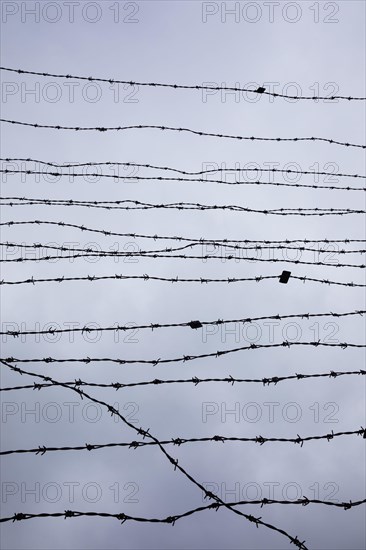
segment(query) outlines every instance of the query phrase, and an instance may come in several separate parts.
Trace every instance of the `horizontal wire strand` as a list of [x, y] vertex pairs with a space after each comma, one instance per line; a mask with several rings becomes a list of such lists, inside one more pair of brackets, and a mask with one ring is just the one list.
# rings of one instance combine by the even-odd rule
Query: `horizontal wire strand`
[[138, 82], [129, 80], [121, 80], [113, 78], [107, 78], [79, 76], [68, 74], [58, 74], [43, 72], [30, 71], [22, 69], [17, 69], [5, 67], [0, 67], [0, 70], [21, 74], [46, 77], [82, 80], [92, 82], [101, 82], [111, 84], [126, 84], [132, 86], [157, 87], [173, 89], [198, 90], [229, 91], [233, 91], [246, 92], [282, 98], [305, 100], [336, 100], [340, 99], [350, 101], [365, 101], [366, 97], [342, 96], [301, 96], [283, 94], [271, 92], [265, 90], [261, 91], [255, 90], [248, 88], [220, 86], [188, 85], [150, 82]]
[[[186, 379], [173, 379], [165, 380], [157, 379], [146, 381], [126, 383], [115, 382], [107, 383], [95, 383], [82, 381], [80, 378], [73, 381], [63, 383], [67, 385], [73, 385], [77, 387], [83, 386], [88, 387], [109, 388], [113, 388], [117, 391], [128, 387], [155, 386], [167, 384], [193, 384], [196, 386], [201, 383], [228, 383], [232, 385], [236, 383], [258, 383], [264, 386], [268, 386], [272, 384], [275, 386], [281, 382], [289, 380], [304, 380], [310, 378], [321, 378], [334, 379], [340, 376], [361, 375], [366, 375], [366, 370], [361, 369], [357, 371], [330, 371], [326, 373], [303, 374], [297, 373], [293, 375], [283, 376], [276, 376], [253, 379], [242, 379], [233, 377], [230, 375], [224, 378], [199, 378], [196, 376]], [[17, 391], [29, 389], [38, 391], [46, 387], [57, 387], [51, 383], [38, 384], [34, 382], [33, 385], [28, 385], [8, 387], [0, 387], [0, 391]]]
[[18, 331], [14, 330], [4, 331], [0, 331], [0, 335], [7, 335], [17, 337], [24, 335], [31, 335], [69, 333], [82, 333], [80, 334], [95, 332], [113, 332], [143, 330], [149, 329], [153, 331], [158, 329], [175, 328], [189, 328], [196, 330], [205, 326], [217, 326], [235, 323], [246, 324], [250, 324], [254, 322], [266, 320], [303, 319], [331, 317], [336, 318], [356, 316], [365, 314], [366, 310], [356, 310], [356, 311], [337, 313], [333, 312], [319, 313], [308, 313], [262, 316], [258, 317], [233, 319], [221, 319], [210, 321], [198, 320], [186, 322], [174, 323], [151, 323], [131, 326], [125, 325], [121, 325], [105, 327], [93, 328], [86, 325], [81, 328], [56, 329], [51, 327], [46, 330], [30, 330]]
[[288, 142], [296, 142], [313, 141], [322, 142], [347, 147], [366, 149], [366, 145], [339, 141], [328, 138], [318, 137], [295, 137], [291, 138], [275, 137], [277, 138], [265, 137], [245, 136], [225, 134], [221, 134], [190, 129], [191, 128], [174, 127], [159, 125], [136, 125], [108, 127], [103, 126], [95, 127], [68, 126], [56, 125], [50, 125], [5, 119], [0, 118], [0, 122], [8, 124], [35, 128], [40, 129], [68, 130], [75, 131], [95, 131], [103, 133], [109, 131], [121, 131], [145, 129], [155, 129], [164, 131], [189, 133], [203, 137], [214, 137], [218, 138], [248, 141]]
[[[118, 181], [123, 180], [124, 184], [126, 181], [134, 183], [142, 181], [161, 182], [174, 182], [197, 183], [214, 183], [226, 185], [266, 185], [282, 187], [303, 188], [335, 190], [348, 191], [365, 192], [366, 188], [355, 187], [333, 186], [310, 184], [289, 183], [279, 182], [264, 182], [260, 180], [240, 182], [228, 182], [223, 180], [217, 179], [190, 178], [153, 176], [152, 177], [142, 176], [130, 176], [99, 173], [87, 173], [87, 177], [99, 177], [111, 179]], [[68, 173], [54, 171], [45, 173], [41, 171], [29, 170], [0, 169], [0, 173], [15, 175], [17, 174], [36, 175], [41, 175], [67, 177], [85, 178], [85, 174], [72, 172]]]
[[0, 226], [31, 225], [54, 225], [65, 228], [66, 227], [79, 229], [82, 231], [97, 233], [107, 236], [116, 236], [132, 238], [140, 238], [156, 240], [174, 240], [186, 242], [196, 242], [200, 244], [221, 244], [239, 243], [248, 244], [252, 243], [256, 245], [259, 243], [264, 244], [279, 244], [284, 243], [288, 244], [301, 242], [305, 244], [318, 243], [325, 243], [326, 245], [334, 243], [342, 243], [346, 244], [355, 243], [366, 243], [366, 239], [351, 239], [347, 238], [342, 240], [326, 239], [317, 240], [311, 239], [296, 239], [272, 240], [228, 239], [219, 239], [215, 238], [211, 239], [199, 238], [192, 238], [180, 236], [167, 236], [132, 233], [124, 233], [86, 227], [87, 226], [68, 223], [61, 221], [31, 220], [29, 221], [10, 221], [0, 223]]
[[31, 162], [57, 168], [73, 168], [95, 166], [122, 166], [129, 167], [146, 168], [154, 170], [170, 171], [184, 175], [195, 176], [219, 172], [223, 173], [228, 172], [261, 172], [304, 175], [322, 175], [334, 177], [361, 178], [366, 180], [366, 175], [352, 174], [334, 172], [318, 171], [308, 171], [287, 169], [269, 168], [221, 168], [197, 171], [188, 171], [166, 166], [159, 166], [148, 164], [144, 164], [132, 162], [107, 161], [103, 162], [86, 162], [82, 163], [78, 162], [70, 163], [57, 163], [31, 158], [0, 158], [0, 161], [7, 162]]
[[[197, 283], [201, 284], [218, 283], [223, 283], [258, 282], [271, 279], [279, 279], [281, 275], [258, 276], [245, 278], [231, 278], [229, 277], [225, 279], [195, 278], [174, 277], [170, 278], [165, 277], [153, 276], [147, 274], [141, 275], [130, 275], [117, 274], [102, 276], [90, 275], [82, 277], [71, 277], [61, 276], [54, 278], [36, 278], [32, 277], [24, 280], [10, 281], [0, 280], [0, 285], [8, 285], [33, 284], [52, 282], [60, 283], [74, 281], [90, 281], [90, 282], [102, 280], [130, 280], [157, 281], [175, 283]], [[290, 278], [304, 282], [313, 282], [322, 284], [361, 288], [365, 288], [366, 284], [350, 282], [340, 282], [327, 279], [318, 279], [305, 276], [296, 276], [291, 274]]]
[[67, 207], [78, 206], [90, 208], [97, 208], [111, 210], [148, 210], [152, 209], [195, 210], [201, 211], [214, 210], [221, 210], [250, 213], [257, 213], [267, 215], [277, 215], [284, 216], [288, 215], [305, 216], [345, 215], [354, 214], [365, 214], [366, 210], [335, 208], [325, 209], [316, 207], [314, 208], [290, 208], [268, 209], [263, 210], [250, 208], [239, 205], [207, 205], [199, 203], [164, 203], [160, 204], [152, 203], [147, 203], [135, 200], [99, 201], [84, 201], [69, 199], [48, 199], [17, 197], [1, 197], [0, 201], [10, 201], [9, 203], [2, 202], [1, 206], [8, 206], [12, 207], [17, 206], [37, 205], [58, 206], [62, 206]]
[[243, 346], [236, 348], [221, 350], [215, 352], [193, 355], [184, 355], [180, 357], [172, 358], [144, 359], [139, 359], [103, 358], [99, 357], [95, 358], [86, 357], [82, 358], [55, 358], [51, 357], [39, 358], [16, 358], [12, 357], [4, 358], [0, 358], [0, 361], [11, 363], [44, 363], [48, 364], [53, 363], [82, 363], [86, 364], [104, 362], [109, 363], [113, 363], [121, 365], [140, 364], [149, 364], [154, 366], [159, 364], [188, 363], [199, 359], [212, 358], [217, 358], [221, 356], [246, 351], [258, 349], [271, 349], [283, 347], [288, 349], [293, 346], [316, 347], [331, 347], [344, 349], [351, 348], [366, 349], [366, 344], [360, 344], [344, 342], [342, 343], [329, 343], [317, 341], [301, 342], [294, 342], [284, 341], [280, 343], [262, 344], [255, 344], [253, 343], [248, 346]]

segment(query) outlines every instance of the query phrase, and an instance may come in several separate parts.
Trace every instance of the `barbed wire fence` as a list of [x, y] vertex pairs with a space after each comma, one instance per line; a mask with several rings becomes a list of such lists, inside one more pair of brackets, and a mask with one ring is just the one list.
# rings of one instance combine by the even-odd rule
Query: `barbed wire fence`
[[[269, 348], [312, 347], [350, 348], [365, 349], [366, 344], [345, 341], [337, 343], [322, 342], [318, 340], [296, 342], [286, 340], [268, 344], [255, 344], [211, 352], [153, 359], [125, 359], [109, 357], [33, 358], [0, 357], [2, 367], [16, 374], [28, 376], [41, 382], [0, 388], [0, 392], [17, 392], [30, 389], [39, 391], [45, 388], [56, 387], [76, 393], [80, 398], [101, 405], [113, 417], [117, 417], [141, 438], [135, 441], [56, 446], [40, 444], [36, 447], [3, 450], [0, 455], [31, 454], [42, 456], [52, 452], [79, 451], [123, 447], [133, 450], [146, 446], [156, 446], [174, 468], [203, 493], [213, 503], [191, 509], [183, 513], [160, 518], [132, 516], [124, 513], [66, 510], [62, 512], [18, 513], [0, 518], [0, 522], [16, 522], [36, 518], [74, 518], [86, 516], [115, 518], [122, 523], [128, 521], [173, 524], [179, 520], [205, 510], [227, 509], [258, 527], [265, 527], [283, 536], [292, 544], [302, 550], [307, 550], [305, 542], [285, 530], [236, 508], [245, 505], [295, 505], [306, 506], [316, 504], [348, 510], [366, 503], [366, 499], [337, 502], [304, 497], [296, 500], [261, 499], [227, 502], [209, 490], [168, 452], [166, 447], [197, 443], [251, 442], [262, 446], [266, 443], [292, 443], [302, 448], [304, 443], [322, 440], [327, 442], [347, 436], [359, 436], [366, 440], [366, 429], [362, 427], [349, 431], [330, 432], [325, 434], [290, 437], [238, 437], [223, 435], [196, 437], [173, 436], [169, 439], [160, 439], [148, 430], [132, 423], [111, 404], [88, 394], [84, 388], [111, 388], [117, 390], [133, 387], [184, 384], [197, 386], [205, 383], [236, 384], [250, 383], [269, 387], [285, 381], [302, 381], [308, 379], [332, 379], [366, 374], [363, 369], [309, 373], [252, 378], [240, 378], [231, 376], [202, 378], [194, 375], [188, 378], [166, 379], [155, 378], [145, 381], [98, 383], [78, 380], [62, 382], [54, 378], [20, 368], [17, 364], [84, 363], [112, 363], [120, 365], [152, 365], [184, 363], [207, 358], [216, 358], [244, 351]], [[316, 251], [319, 255], [328, 253], [327, 245], [337, 243], [344, 245], [339, 254], [365, 254], [365, 248], [346, 248], [353, 243], [366, 243], [366, 239], [312, 239], [258, 240], [207, 239], [202, 237], [167, 236], [139, 233], [123, 233], [60, 221], [30, 219], [25, 221], [7, 220], [0, 225], [9, 228], [32, 225], [74, 229], [109, 236], [187, 242], [183, 246], [128, 252], [72, 248], [44, 243], [1, 242], [0, 246], [5, 253], [0, 262], [36, 262], [60, 259], [122, 257], [157, 258], [188, 260], [241, 260], [264, 262], [282, 262], [314, 266], [364, 269], [366, 264], [338, 263], [274, 258], [238, 257], [236, 251], [293, 250], [300, 252], [315, 252], [311, 244], [321, 245]], [[85, 178], [85, 173], [75, 172], [77, 168], [108, 166], [136, 167], [149, 169], [152, 175], [140, 176], [118, 175], [95, 171], [86, 175], [125, 183], [154, 182], [237, 185], [290, 187], [357, 192], [364, 192], [366, 187], [306, 184], [266, 181], [260, 179], [230, 182], [223, 178], [225, 173], [244, 172], [236, 168], [192, 171], [164, 166], [126, 162], [92, 162], [58, 163], [30, 158], [9, 158], [0, 158], [5, 167], [0, 169], [4, 177], [20, 175]], [[176, 210], [223, 211], [282, 216], [326, 216], [365, 215], [365, 209], [335, 208], [299, 208], [255, 209], [246, 206], [192, 203], [148, 203], [135, 200], [93, 201], [4, 196], [0, 200], [2, 207], [31, 206], [81, 207], [111, 210]], [[22, 280], [1, 280], [0, 285], [20, 285], [47, 282], [115, 280], [134, 280], [208, 284], [212, 283], [257, 282], [269, 280], [287, 284], [289, 280], [361, 288], [365, 288], [366, 284], [295, 275], [290, 272], [285, 271], [276, 275], [260, 275], [253, 277], [231, 277], [221, 278], [115, 274], [111, 275], [65, 276], [42, 278], [29, 277]], [[199, 320], [171, 323], [147, 323], [132, 327], [127, 325], [62, 329], [52, 327], [45, 330], [0, 330], [0, 336], [16, 338], [33, 335], [52, 335], [64, 333], [121, 332], [138, 329], [152, 330], [178, 328], [200, 329], [204, 326], [218, 326], [232, 323], [249, 324], [261, 320], [306, 319], [324, 317], [336, 318], [362, 316], [366, 310], [359, 311], [273, 315], [237, 319]], [[164, 125], [98, 126], [92, 127], [52, 125], [0, 118], [2, 123], [38, 129], [105, 132], [109, 131], [152, 130], [193, 134], [199, 136], [251, 142], [323, 142], [344, 147], [365, 149], [366, 145], [320, 137], [257, 137], [225, 134]], [[190, 90], [243, 91], [283, 98], [316, 101], [324, 98], [320, 96], [294, 96], [268, 92], [264, 88], [252, 89], [218, 86], [186, 85], [138, 82], [92, 77], [52, 74], [0, 67], [3, 71], [46, 77], [74, 79], [113, 84], [118, 83], [149, 87]], [[265, 173], [337, 176], [364, 180], [366, 175], [335, 172], [270, 169], [262, 168]], [[230, 254], [206, 254], [199, 255], [172, 254], [178, 251], [207, 245], [228, 248]], [[19, 252], [31, 249], [35, 251], [54, 250], [61, 253], [57, 255], [48, 254], [33, 258], [22, 255], [9, 259], [6, 255], [10, 247]], [[328, 100], [366, 101], [366, 97], [344, 96], [326, 96]], [[42, 165], [44, 170], [25, 167], [11, 164], [24, 162]], [[154, 170], [178, 173], [178, 177], [154, 176]], [[202, 177], [218, 171], [222, 179]], [[247, 168], [250, 173], [259, 170]]]

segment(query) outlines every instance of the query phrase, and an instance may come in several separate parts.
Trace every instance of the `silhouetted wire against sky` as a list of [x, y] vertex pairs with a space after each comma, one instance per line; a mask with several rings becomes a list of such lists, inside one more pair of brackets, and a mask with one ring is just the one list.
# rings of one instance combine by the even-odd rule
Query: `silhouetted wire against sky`
[[284, 3], [234, 2], [105, 2], [62, 3], [2, 2], [2, 130], [5, 138], [0, 160], [2, 217], [0, 251], [2, 304], [1, 345], [3, 461], [2, 502], [2, 546], [8, 550], [63, 549], [153, 550], [157, 548], [276, 550], [295, 547], [305, 550], [362, 550], [365, 546], [365, 287], [365, 106], [365, 3], [356, 1]]

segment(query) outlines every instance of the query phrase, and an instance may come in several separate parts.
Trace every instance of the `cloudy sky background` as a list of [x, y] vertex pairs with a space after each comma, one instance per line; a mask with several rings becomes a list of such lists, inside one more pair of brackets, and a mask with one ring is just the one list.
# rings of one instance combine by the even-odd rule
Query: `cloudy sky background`
[[[280, 2], [270, 23], [268, 3], [240, 3], [239, 21], [224, 12], [221, 3], [181, 2], [105, 2], [75, 4], [74, 22], [70, 22], [67, 4], [58, 1], [60, 20], [50, 23], [56, 12], [52, 2], [38, 22], [21, 7], [34, 8], [35, 2], [2, 2], [2, 66], [55, 73], [186, 84], [208, 83], [227, 86], [273, 83], [276, 92], [313, 95], [315, 82], [321, 94], [365, 96], [364, 2]], [[47, 124], [98, 126], [141, 124], [181, 126], [209, 132], [275, 137], [316, 136], [365, 144], [363, 102], [312, 102], [215, 94], [207, 97], [199, 91], [120, 87], [90, 86], [75, 80], [75, 100], [71, 102], [66, 81], [2, 73], [2, 118]], [[48, 322], [66, 329], [68, 323], [109, 325], [210, 320], [296, 313], [346, 312], [364, 308], [364, 290], [290, 280], [286, 286], [273, 281], [205, 285], [134, 281], [66, 282], [2, 287], [2, 330], [43, 328]], [[358, 429], [364, 425], [365, 384], [359, 376], [283, 382], [277, 386], [212, 384], [88, 390], [91, 395], [119, 406], [121, 411], [160, 439], [219, 435], [292, 437]], [[173, 468], [155, 447], [7, 456], [3, 459], [1, 517], [20, 512], [104, 511], [151, 517], [174, 515], [204, 504], [201, 492]], [[228, 167], [270, 163], [297, 163], [300, 169], [365, 174], [363, 151], [322, 143], [241, 142], [152, 130], [78, 133], [2, 125], [2, 157], [33, 158], [57, 162], [135, 162], [201, 171], [208, 162]], [[309, 442], [302, 447], [288, 443], [200, 443], [167, 449], [198, 481], [220, 487], [219, 497], [229, 501], [255, 498], [255, 486], [268, 499], [268, 483], [275, 483], [275, 499], [302, 497], [347, 501], [365, 498], [364, 440], [351, 436], [331, 441]], [[288, 549], [288, 539], [224, 510], [199, 513], [170, 525], [124, 523], [105, 518], [41, 519], [2, 524], [1, 544], [5, 549], [144, 549], [169, 548]], [[50, 220], [68, 222], [111, 231], [219, 239], [365, 239], [364, 218], [358, 215], [314, 217], [276, 216], [230, 212], [150, 211], [111, 211], [71, 207], [3, 207], [2, 221]], [[362, 193], [266, 186], [230, 186], [208, 183], [94, 181], [27, 177], [24, 182], [19, 175], [3, 177], [2, 195], [87, 200], [139, 200], [149, 202], [200, 202], [206, 204], [238, 204], [252, 208], [365, 208]], [[189, 363], [156, 366], [96, 364], [24, 365], [24, 369], [67, 381], [77, 378], [91, 382], [117, 382], [196, 377], [258, 377], [364, 368], [364, 349], [294, 348], [257, 350]], [[3, 411], [15, 411], [2, 417], [2, 448], [6, 449], [132, 441], [137, 435], [103, 410], [87, 408], [72, 390], [49, 388], [2, 393]], [[258, 332], [232, 325], [211, 335], [183, 328], [120, 334], [104, 333], [92, 343], [82, 336], [64, 334], [55, 342], [33, 337], [2, 340], [1, 357], [109, 357], [151, 359], [203, 353], [269, 341], [269, 327], [258, 322]], [[362, 269], [239, 261], [159, 259], [83, 259], [2, 265], [1, 280], [49, 277], [123, 274], [214, 278], [276, 275], [286, 268], [296, 275], [364, 283]], [[364, 508], [348, 510], [314, 505], [305, 507], [272, 505], [265, 508], [244, 505], [241, 509], [296, 535], [314, 550], [360, 549], [365, 547]], [[2, 242], [74, 244], [79, 247], [96, 243], [103, 249], [165, 248], [173, 242], [123, 239], [52, 226], [24, 226], [2, 229]], [[273, 340], [312, 341], [317, 330], [321, 340], [362, 343], [365, 325], [361, 317], [297, 320], [298, 327], [275, 326]], [[33, 383], [32, 379], [1, 368], [2, 386]], [[302, 415], [297, 422], [286, 421], [282, 412], [293, 402]], [[362, 255], [335, 255], [327, 261], [362, 263]], [[262, 417], [250, 423], [248, 403], [255, 403]], [[211, 403], [218, 412], [203, 419], [204, 404]], [[362, 181], [339, 178], [335, 185], [362, 185]], [[22, 415], [24, 408], [39, 407], [40, 417]], [[39, 483], [40, 500], [23, 492]], [[265, 403], [278, 403], [272, 423]], [[98, 484], [101, 498], [93, 504], [94, 491], [86, 484]], [[69, 498], [69, 483], [77, 483], [74, 502]], [[18, 489], [15, 495], [6, 494], [5, 482]], [[70, 403], [75, 403], [75, 422], [69, 420]], [[314, 183], [313, 176], [302, 176], [298, 183]], [[224, 411], [240, 408], [239, 420]], [[313, 253], [303, 253], [302, 260], [314, 261]], [[204, 22], [206, 10], [219, 9]], [[56, 410], [62, 417], [56, 422], [50, 421]], [[24, 94], [33, 87], [40, 97]], [[97, 9], [101, 20], [90, 23]], [[17, 257], [11, 249], [1, 257]], [[152, 175], [142, 168], [134, 175]], [[102, 416], [92, 423], [93, 413]], [[198, 246], [197, 255], [207, 252]]]

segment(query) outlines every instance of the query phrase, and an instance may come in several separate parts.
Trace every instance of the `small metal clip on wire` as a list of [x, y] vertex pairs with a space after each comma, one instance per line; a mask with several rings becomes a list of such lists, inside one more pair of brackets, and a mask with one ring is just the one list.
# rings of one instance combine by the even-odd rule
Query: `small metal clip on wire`
[[201, 328], [203, 326], [201, 322], [199, 320], [195, 320], [190, 322], [187, 324], [191, 327], [189, 328], [196, 329]]

